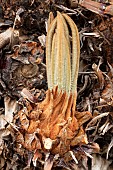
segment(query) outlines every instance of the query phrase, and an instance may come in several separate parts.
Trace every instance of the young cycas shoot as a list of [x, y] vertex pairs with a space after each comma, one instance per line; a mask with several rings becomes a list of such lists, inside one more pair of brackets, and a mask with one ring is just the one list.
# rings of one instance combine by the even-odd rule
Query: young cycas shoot
[[[34, 160], [37, 153], [37, 159], [40, 158], [41, 160], [41, 155], [49, 152], [50, 154], [54, 155], [58, 154], [60, 157], [64, 157], [65, 154], [71, 151], [71, 148], [77, 145], [87, 144], [88, 143], [86, 135], [82, 125], [91, 118], [91, 113], [87, 112], [89, 111], [83, 112], [77, 112], [76, 109], [77, 84], [78, 73], [80, 56], [80, 44], [78, 30], [76, 25], [70, 17], [66, 14], [62, 14], [59, 12], [57, 12], [57, 16], [54, 18], [52, 13], [50, 13], [48, 23], [48, 29], [46, 41], [46, 58], [47, 74], [48, 88], [45, 100], [39, 103], [34, 103], [34, 106], [30, 101], [23, 109], [18, 112], [18, 117], [19, 115], [22, 130], [18, 134], [16, 140], [21, 143], [24, 148], [34, 153]], [[74, 157], [74, 155], [71, 156]]]

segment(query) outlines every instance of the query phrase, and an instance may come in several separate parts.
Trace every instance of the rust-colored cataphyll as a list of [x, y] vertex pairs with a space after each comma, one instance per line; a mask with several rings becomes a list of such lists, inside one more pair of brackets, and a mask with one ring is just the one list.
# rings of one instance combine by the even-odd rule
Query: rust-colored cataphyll
[[82, 125], [91, 118], [91, 113], [87, 112], [78, 112], [76, 111], [77, 81], [79, 65], [80, 49], [80, 43], [79, 39], [78, 30], [75, 24], [71, 18], [66, 14], [62, 14], [58, 11], [55, 19], [52, 13], [50, 13], [48, 23], [48, 29], [46, 41], [46, 60], [47, 72], [48, 88], [45, 100], [39, 103], [32, 104], [28, 102], [27, 106], [18, 112], [19, 119], [21, 124], [20, 127], [20, 131], [18, 131], [16, 138], [17, 143], [21, 144], [21, 146], [35, 153], [38, 151], [40, 159], [41, 157], [41, 153], [48, 152], [52, 154], [58, 154], [61, 156], [70, 151], [73, 146], [77, 145], [88, 144], [87, 137], [83, 128]]

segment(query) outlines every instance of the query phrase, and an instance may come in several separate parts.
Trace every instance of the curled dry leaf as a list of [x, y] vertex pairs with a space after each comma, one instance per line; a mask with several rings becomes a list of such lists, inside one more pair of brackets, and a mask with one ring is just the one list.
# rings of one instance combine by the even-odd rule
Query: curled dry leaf
[[16, 100], [12, 100], [10, 97], [6, 96], [4, 99], [5, 107], [5, 118], [8, 122], [12, 122], [13, 118], [13, 113], [15, 113], [16, 112], [17, 102]]
[[19, 42], [19, 31], [18, 30], [14, 30], [14, 29], [10, 27], [9, 29], [8, 29], [4, 32], [0, 34], [0, 49], [1, 49], [7, 45], [8, 43], [11, 48], [13, 47], [13, 46], [18, 44]]
[[106, 100], [107, 101], [108, 99], [108, 102], [111, 98], [112, 100], [113, 89], [112, 84], [107, 84], [105, 88], [102, 92], [102, 98]]
[[0, 129], [0, 155], [1, 155], [4, 148], [3, 140], [3, 136], [4, 137], [10, 134], [10, 131], [7, 129]]
[[15, 113], [17, 108], [17, 104], [16, 100], [11, 99], [10, 97], [6, 96], [4, 99], [5, 109], [5, 113], [4, 115], [0, 115], [0, 156], [2, 153], [4, 148], [4, 144], [3, 139], [4, 137], [10, 135], [11, 133], [9, 129], [7, 128], [6, 127], [7, 122], [8, 124], [12, 124], [11, 123], [13, 119], [13, 113]]
[[10, 39], [13, 32], [14, 31], [13, 28], [10, 28], [8, 29], [4, 32], [0, 34], [0, 50], [2, 48], [9, 43], [10, 43]]
[[22, 97], [27, 99], [31, 102], [34, 103], [35, 101], [35, 97], [31, 94], [29, 90], [25, 88], [23, 88], [21, 92], [21, 95], [24, 96]]
[[94, 70], [96, 75], [97, 75], [100, 85], [100, 88], [103, 89], [105, 82], [104, 81], [104, 77], [102, 72], [99, 67], [99, 66], [94, 63], [92, 66], [93, 70]]
[[107, 150], [106, 160], [107, 158], [108, 160], [109, 153], [111, 149], [113, 146], [113, 138], [112, 138]]
[[11, 123], [13, 119], [13, 113], [17, 112], [16, 111], [17, 104], [16, 100], [12, 100], [10, 97], [6, 96], [4, 99], [5, 107], [5, 115], [2, 116], [0, 120], [0, 129], [5, 129], [5, 125], [8, 123], [6, 122]]
[[101, 157], [101, 156], [95, 154], [93, 155], [92, 164], [92, 170], [103, 170], [101, 169], [105, 170], [109, 169], [109, 165], [111, 164], [111, 161], [108, 161]]
[[104, 89], [103, 90], [101, 96], [102, 96], [102, 100], [103, 98], [104, 100], [108, 105], [112, 105], [113, 101], [113, 85], [112, 81], [113, 75], [113, 69], [112, 64], [111, 66], [108, 62], [109, 70], [108, 76], [107, 74], [106, 76], [108, 80], [107, 84], [106, 84]]
[[37, 75], [38, 73], [38, 67], [35, 63], [34, 65], [32, 64], [27, 64], [23, 65], [21, 69], [21, 74], [22, 72], [23, 77], [27, 78], [31, 78]]

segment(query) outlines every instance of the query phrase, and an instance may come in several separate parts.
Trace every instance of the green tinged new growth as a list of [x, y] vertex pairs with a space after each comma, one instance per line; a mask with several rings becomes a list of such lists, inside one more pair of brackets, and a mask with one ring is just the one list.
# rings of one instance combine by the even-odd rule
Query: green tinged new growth
[[[47, 71], [48, 87], [50, 90], [54, 89], [55, 86], [58, 86], [59, 91], [62, 91], [67, 93], [69, 97], [70, 94], [75, 94], [77, 90], [77, 82], [79, 65], [80, 51], [80, 44], [78, 31], [77, 27], [71, 18], [66, 14], [62, 14], [59, 12], [58, 11], [55, 20], [52, 13], [50, 13], [49, 17], [48, 26], [48, 30], [46, 42], [46, 57]], [[69, 32], [69, 27], [70, 27], [72, 39], [72, 41], [71, 43]]]

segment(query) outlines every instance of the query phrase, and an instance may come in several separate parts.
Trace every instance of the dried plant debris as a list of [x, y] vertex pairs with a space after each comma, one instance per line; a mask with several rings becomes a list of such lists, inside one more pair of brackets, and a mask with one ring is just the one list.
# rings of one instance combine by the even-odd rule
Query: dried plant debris
[[[76, 111], [77, 83], [78, 72], [79, 64], [80, 48], [79, 41], [78, 30], [74, 22], [68, 15], [57, 12], [57, 16], [55, 19], [50, 12], [49, 24], [47, 36], [46, 41], [46, 61], [47, 71], [48, 89], [46, 92], [46, 98], [42, 102], [38, 102], [36, 94], [33, 95], [29, 90], [24, 88], [21, 93], [24, 98], [20, 108], [21, 108], [15, 116], [13, 122], [17, 127], [14, 131], [16, 150], [19, 154], [25, 157], [24, 152], [32, 153], [31, 159], [34, 166], [37, 166], [39, 162], [44, 162], [44, 169], [51, 169], [53, 165], [59, 166], [60, 159], [63, 159], [63, 162], [68, 164], [68, 162], [74, 160], [76, 165], [81, 158], [83, 154], [85, 158], [86, 157], [92, 157], [89, 151], [92, 147], [89, 146], [90, 149], [86, 149], [82, 148], [82, 145], [88, 145], [88, 140], [83, 125], [92, 118], [91, 113], [87, 111], [81, 112]], [[69, 26], [71, 30], [72, 42], [72, 47], [70, 37]], [[64, 44], [66, 45], [66, 52], [64, 49]], [[98, 147], [94, 147], [93, 150], [97, 150]], [[24, 73], [26, 76], [28, 72]], [[35, 74], [35, 71], [32, 72]], [[32, 71], [32, 69], [29, 70]], [[78, 148], [81, 147], [81, 149]]]
[[10, 28], [4, 32], [0, 34], [0, 49], [4, 47], [5, 46], [10, 43], [11, 36], [13, 33], [13, 28]]
[[[113, 169], [112, 163], [113, 155], [113, 81], [113, 33], [112, 0], [106, 3], [106, 1], [98, 1], [84, 0], [84, 2], [71, 0], [67, 1], [55, 0], [44, 0], [8, 1], [2, 0], [0, 6], [0, 169], [51, 169], [66, 169], [70, 170], [77, 169], [77, 170], [102, 169], [108, 170]], [[74, 20], [72, 21], [69, 16]], [[60, 10], [60, 12], [55, 11]]]
[[20, 92], [23, 88], [27, 86], [30, 89], [34, 87], [43, 88], [45, 85], [45, 89], [47, 88], [46, 83], [46, 68], [44, 64], [43, 65], [44, 53], [43, 47], [41, 47], [40, 43], [35, 42], [31, 41], [26, 41], [18, 45], [14, 46], [13, 50], [15, 51], [11, 54], [6, 54], [5, 58], [3, 62], [4, 66], [1, 71], [2, 78], [1, 81], [0, 90], [2, 94], [4, 94], [8, 93], [8, 94], [13, 96], [18, 97]]

